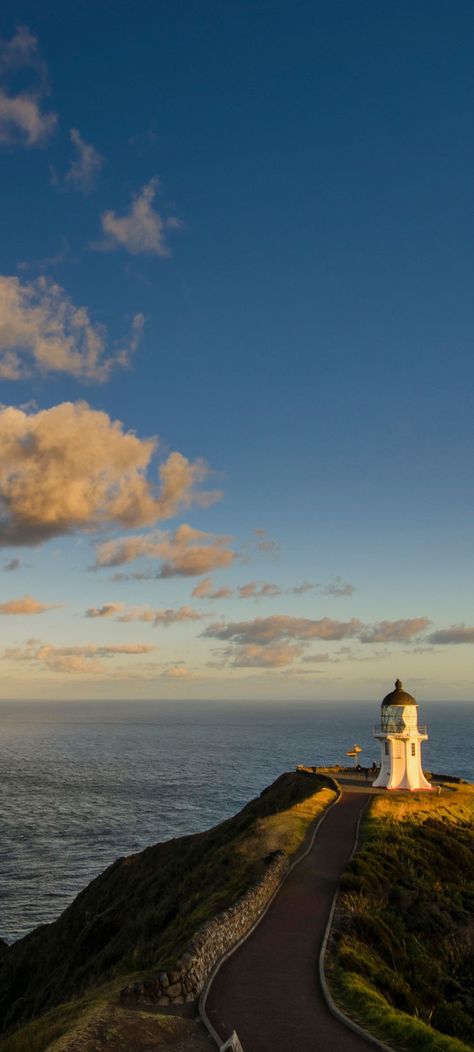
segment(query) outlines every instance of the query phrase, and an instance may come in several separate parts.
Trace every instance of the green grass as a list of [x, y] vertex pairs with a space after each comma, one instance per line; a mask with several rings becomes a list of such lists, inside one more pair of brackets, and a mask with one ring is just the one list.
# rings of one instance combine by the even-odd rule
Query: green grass
[[385, 795], [374, 798], [362, 828], [362, 845], [343, 877], [326, 964], [327, 978], [337, 1005], [366, 1028], [395, 1047], [416, 1052], [463, 1052], [474, 1047], [474, 923], [472, 909], [474, 898], [474, 852], [473, 843], [474, 787], [468, 786], [447, 788], [440, 794]]
[[204, 833], [172, 840], [118, 860], [90, 884], [55, 923], [37, 929], [0, 956], [0, 1033], [12, 1035], [21, 1029], [16, 1045], [0, 1041], [0, 1052], [41, 1052], [75, 1020], [88, 1006], [76, 1000], [89, 992], [96, 996], [105, 983], [114, 983], [116, 990], [148, 973], [171, 968], [201, 924], [230, 905], [261, 876], [276, 850], [285, 850], [290, 857], [300, 847], [315, 817], [335, 796], [334, 781], [323, 776], [297, 772], [285, 774], [234, 817]]

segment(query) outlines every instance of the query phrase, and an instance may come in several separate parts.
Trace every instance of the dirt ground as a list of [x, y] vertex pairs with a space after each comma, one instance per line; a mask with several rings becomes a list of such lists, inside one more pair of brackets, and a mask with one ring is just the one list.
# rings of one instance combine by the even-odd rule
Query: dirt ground
[[156, 1052], [160, 1050], [173, 1052], [215, 1052], [215, 1045], [198, 1018], [186, 1018], [176, 1015], [164, 1015], [152, 1009], [147, 1010], [130, 1008], [111, 1003], [101, 1008], [74, 1031], [51, 1046], [50, 1052], [123, 1052]]

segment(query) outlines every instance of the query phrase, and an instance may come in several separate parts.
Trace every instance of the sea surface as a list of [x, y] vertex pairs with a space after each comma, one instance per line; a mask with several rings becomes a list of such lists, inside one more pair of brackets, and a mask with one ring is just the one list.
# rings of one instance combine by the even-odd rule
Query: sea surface
[[[204, 829], [233, 814], [284, 771], [299, 763], [316, 764], [344, 762], [346, 750], [357, 742], [362, 748], [360, 763], [368, 765], [378, 757], [378, 745], [370, 735], [380, 711], [371, 703], [319, 703], [315, 704], [114, 702], [51, 703], [0, 702], [0, 937], [12, 942], [38, 925], [54, 920], [89, 881], [117, 858], [159, 841]], [[466, 703], [438, 702], [420, 708], [420, 722], [427, 722], [430, 738], [424, 747], [424, 768], [474, 779], [473, 741], [474, 705]]]

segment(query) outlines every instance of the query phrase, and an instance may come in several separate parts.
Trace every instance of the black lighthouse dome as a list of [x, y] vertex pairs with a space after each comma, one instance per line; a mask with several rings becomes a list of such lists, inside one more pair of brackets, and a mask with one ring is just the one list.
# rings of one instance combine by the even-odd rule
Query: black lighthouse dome
[[385, 696], [382, 702], [382, 707], [389, 706], [398, 706], [417, 705], [416, 701], [414, 697], [403, 689], [403, 684], [398, 678], [395, 683], [395, 689]]

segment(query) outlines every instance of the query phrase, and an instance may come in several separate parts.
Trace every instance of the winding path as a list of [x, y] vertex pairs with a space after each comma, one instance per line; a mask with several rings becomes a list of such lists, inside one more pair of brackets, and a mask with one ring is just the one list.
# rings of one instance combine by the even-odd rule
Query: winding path
[[211, 985], [205, 1006], [208, 1018], [224, 1042], [236, 1030], [246, 1052], [312, 1052], [332, 1049], [336, 1052], [368, 1052], [373, 1046], [348, 1029], [329, 1012], [322, 994], [318, 976], [318, 960], [334, 894], [353, 848], [359, 816], [368, 796], [365, 792], [344, 790], [339, 801], [328, 812], [318, 831], [311, 851], [289, 874], [263, 919], [251, 935], [222, 966]]

